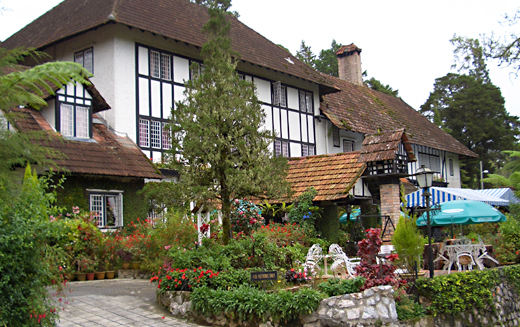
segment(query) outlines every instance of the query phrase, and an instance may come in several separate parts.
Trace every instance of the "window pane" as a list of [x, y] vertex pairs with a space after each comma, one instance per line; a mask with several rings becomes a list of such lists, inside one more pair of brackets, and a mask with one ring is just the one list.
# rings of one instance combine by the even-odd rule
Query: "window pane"
[[97, 215], [97, 223], [99, 227], [103, 227], [104, 225], [104, 220], [103, 199], [103, 195], [92, 195], [94, 194], [90, 195], [90, 211], [96, 213]]
[[166, 80], [171, 80], [171, 57], [170, 55], [162, 54], [161, 57], [161, 77]]
[[306, 101], [305, 92], [301, 91], [299, 91], [299, 107], [300, 111], [305, 112], [306, 110]]
[[277, 140], [275, 140], [274, 144], [275, 150], [275, 154], [276, 156], [280, 156], [282, 154], [281, 145], [281, 141]]
[[283, 107], [287, 107], [286, 92], [286, 88], [285, 86], [281, 86], [280, 101], [280, 106]]
[[161, 131], [161, 122], [153, 121], [151, 121], [151, 147], [156, 148], [161, 148], [161, 136], [162, 138]]
[[337, 127], [333, 126], [333, 145], [334, 147], [338, 147], [340, 146], [339, 129]]
[[288, 142], [282, 142], [282, 155], [285, 157], [289, 157], [289, 146]]
[[74, 136], [73, 113], [74, 107], [71, 105], [65, 104], [61, 104], [60, 107], [60, 131], [63, 136], [70, 136], [70, 137]]
[[80, 106], [76, 107], [76, 137], [84, 138], [88, 138], [89, 136], [89, 122], [88, 118], [89, 110], [87, 107], [78, 107]]
[[139, 122], [139, 145], [142, 147], [149, 147], [149, 122], [148, 120], [140, 119]]
[[106, 222], [105, 226], [116, 226], [117, 216], [118, 212], [117, 203], [117, 196], [115, 195], [106, 195], [105, 197], [106, 201], [105, 205], [106, 211]]
[[302, 156], [308, 156], [308, 145], [302, 145]]
[[162, 143], [163, 149], [170, 149], [171, 147], [171, 143], [170, 132], [167, 128], [167, 123], [163, 123], [162, 126]]
[[311, 156], [315, 155], [315, 147], [313, 146], [309, 146], [308, 151], [308, 155]]
[[160, 78], [160, 56], [159, 52], [153, 51], [151, 51], [150, 56], [150, 68], [151, 76], [156, 78]]
[[313, 109], [312, 93], [306, 93], [306, 104], [308, 114], [313, 112], [312, 107]]
[[343, 152], [352, 152], [353, 150], [353, 142], [349, 140], [343, 140]]
[[74, 55], [74, 62], [80, 64], [83, 68], [84, 64], [84, 61], [83, 52], [79, 52]]
[[93, 73], [93, 49], [91, 48], [84, 50], [84, 65], [83, 63], [84, 68], [88, 70], [89, 72]]

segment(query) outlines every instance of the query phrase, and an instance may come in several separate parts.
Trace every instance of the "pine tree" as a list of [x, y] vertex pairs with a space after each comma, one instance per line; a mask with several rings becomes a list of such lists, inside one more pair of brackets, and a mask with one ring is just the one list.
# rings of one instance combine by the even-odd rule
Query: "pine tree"
[[170, 166], [180, 172], [180, 178], [177, 184], [179, 192], [185, 201], [198, 201], [210, 206], [219, 201], [222, 212], [223, 240], [226, 245], [231, 235], [230, 212], [230, 200], [234, 198], [254, 196], [261, 198], [266, 198], [285, 195], [289, 189], [288, 184], [285, 179], [287, 167], [286, 159], [275, 157], [269, 147], [274, 139], [274, 134], [262, 128], [265, 119], [265, 115], [255, 94], [255, 89], [252, 83], [243, 79], [236, 71], [238, 55], [231, 50], [230, 23], [233, 18], [227, 11], [230, 6], [230, 0], [206, 1], [210, 18], [202, 30], [208, 39], [201, 52], [205, 62], [202, 67], [191, 67], [200, 71], [198, 76], [187, 83], [186, 99], [180, 103], [172, 113], [171, 129], [173, 137]]

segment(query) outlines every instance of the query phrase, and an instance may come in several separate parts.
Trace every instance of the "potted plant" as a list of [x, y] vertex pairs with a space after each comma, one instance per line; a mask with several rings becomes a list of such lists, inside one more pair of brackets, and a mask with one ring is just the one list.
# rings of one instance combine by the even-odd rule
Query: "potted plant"
[[86, 275], [85, 271], [86, 267], [84, 260], [85, 262], [85, 258], [84, 256], [80, 256], [74, 261], [74, 265], [77, 267], [77, 271], [75, 275], [76, 279], [79, 281], [85, 281], [86, 279]]
[[117, 251], [117, 255], [123, 260], [123, 265], [122, 263], [123, 269], [129, 269], [130, 267], [130, 261], [132, 260], [133, 256], [133, 255], [130, 251], [126, 251], [126, 250], [121, 249]]

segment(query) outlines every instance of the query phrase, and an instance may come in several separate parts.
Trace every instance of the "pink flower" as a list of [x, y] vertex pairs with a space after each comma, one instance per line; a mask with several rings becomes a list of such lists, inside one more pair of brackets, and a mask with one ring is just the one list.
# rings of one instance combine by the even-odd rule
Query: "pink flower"
[[166, 250], [167, 250], [171, 248], [171, 245], [168, 245], [163, 248]]
[[78, 206], [76, 206], [71, 209], [73, 209], [73, 213], [76, 214], [78, 214], [80, 211]]
[[237, 199], [235, 199], [235, 203], [239, 203], [239, 200]]

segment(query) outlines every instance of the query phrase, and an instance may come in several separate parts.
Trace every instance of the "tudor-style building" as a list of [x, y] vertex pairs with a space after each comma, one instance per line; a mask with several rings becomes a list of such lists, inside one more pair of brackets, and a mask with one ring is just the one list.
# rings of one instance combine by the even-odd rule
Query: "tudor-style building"
[[[164, 151], [170, 148], [169, 135], [163, 130], [177, 102], [184, 99], [185, 82], [199, 72], [190, 70], [192, 62], [201, 62], [200, 50], [206, 39], [200, 30], [209, 18], [206, 8], [186, 0], [65, 0], [6, 40], [2, 45], [9, 48], [24, 46], [36, 48], [49, 54], [51, 60], [76, 61], [94, 73], [93, 81], [112, 109], [99, 112], [99, 116], [109, 128], [126, 135], [139, 146], [144, 154], [153, 161], [160, 161]], [[230, 17], [233, 48], [240, 56], [237, 69], [243, 78], [254, 82], [259, 100], [266, 115], [265, 128], [276, 132], [277, 137], [272, 146], [276, 154], [291, 157], [302, 157], [343, 152], [360, 151], [366, 136], [404, 130], [415, 161], [406, 160], [401, 163], [410, 174], [423, 164], [440, 173], [436, 177], [449, 187], [460, 187], [460, 159], [466, 157], [475, 157], [474, 153], [431, 123], [402, 100], [370, 89], [362, 84], [360, 49], [353, 44], [342, 48], [337, 52], [339, 62], [340, 78], [323, 75], [310, 68], [282, 48], [266, 39], [233, 17]], [[81, 105], [69, 106], [58, 98], [54, 113], [45, 116], [56, 131], [78, 137], [90, 132], [84, 128], [84, 110]], [[355, 197], [366, 198], [371, 196], [368, 186], [382, 176], [373, 176], [350, 190]], [[376, 168], [387, 163], [387, 158], [376, 162], [366, 162], [367, 167]], [[371, 185], [372, 192], [378, 193], [376, 188]]]

